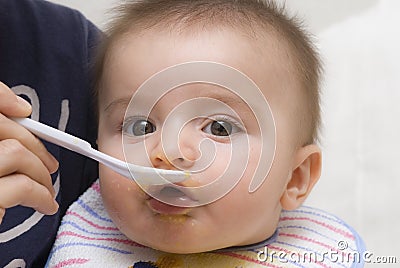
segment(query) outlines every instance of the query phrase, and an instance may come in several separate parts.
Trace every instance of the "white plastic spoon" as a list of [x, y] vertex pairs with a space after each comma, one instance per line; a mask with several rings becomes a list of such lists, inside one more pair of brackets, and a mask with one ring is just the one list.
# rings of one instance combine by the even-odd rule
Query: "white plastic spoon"
[[55, 144], [93, 159], [105, 165], [125, 177], [130, 178], [141, 184], [153, 185], [160, 184], [165, 184], [183, 181], [190, 177], [190, 173], [179, 171], [158, 169], [130, 164], [93, 149], [90, 144], [86, 141], [64, 132], [28, 118], [10, 118], [26, 128], [38, 137]]

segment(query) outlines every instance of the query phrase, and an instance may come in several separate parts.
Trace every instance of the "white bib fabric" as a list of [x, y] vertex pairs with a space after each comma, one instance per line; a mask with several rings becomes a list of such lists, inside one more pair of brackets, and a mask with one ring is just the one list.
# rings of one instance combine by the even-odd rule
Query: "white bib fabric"
[[171, 254], [155, 250], [136, 243], [128, 238], [118, 230], [109, 217], [103, 205], [97, 181], [71, 206], [64, 217], [46, 267], [132, 267], [137, 268], [156, 267], [160, 268], [201, 267], [216, 267], [220, 268], [231, 267], [360, 267], [364, 265], [363, 255], [365, 248], [363, 241], [353, 229], [337, 217], [317, 209], [303, 206], [296, 210], [282, 212], [275, 237], [264, 244], [257, 244], [257, 248], [239, 248], [194, 254]]

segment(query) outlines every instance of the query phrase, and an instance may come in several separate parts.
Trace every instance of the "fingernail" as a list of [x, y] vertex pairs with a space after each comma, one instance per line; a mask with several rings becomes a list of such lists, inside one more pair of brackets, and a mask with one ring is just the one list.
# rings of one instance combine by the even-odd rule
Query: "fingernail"
[[29, 102], [28, 102], [24, 99], [18, 96], [17, 95], [17, 100], [20, 107], [26, 109], [31, 109], [31, 106]]
[[51, 159], [53, 163], [53, 165], [49, 170], [50, 174], [51, 174], [55, 173], [58, 169], [59, 167], [59, 163], [55, 157], [51, 155], [51, 158], [53, 159]]
[[59, 205], [54, 199], [53, 209], [51, 214], [55, 214], [58, 210], [59, 209]]
[[50, 192], [52, 197], [52, 198], [56, 198], [57, 194], [55, 190], [53, 189], [55, 188], [51, 188]]
[[5, 214], [5, 209], [0, 207], [0, 225], [2, 222], [2, 220]]

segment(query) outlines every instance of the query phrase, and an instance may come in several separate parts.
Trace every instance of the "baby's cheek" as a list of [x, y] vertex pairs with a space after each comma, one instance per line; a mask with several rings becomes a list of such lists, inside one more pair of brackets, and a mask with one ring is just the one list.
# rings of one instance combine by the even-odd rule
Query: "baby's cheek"
[[104, 201], [106, 207], [113, 211], [120, 210], [124, 208], [132, 208], [138, 202], [145, 199], [146, 195], [142, 189], [132, 180], [124, 177], [105, 167], [99, 169], [100, 179], [100, 186], [102, 197]]

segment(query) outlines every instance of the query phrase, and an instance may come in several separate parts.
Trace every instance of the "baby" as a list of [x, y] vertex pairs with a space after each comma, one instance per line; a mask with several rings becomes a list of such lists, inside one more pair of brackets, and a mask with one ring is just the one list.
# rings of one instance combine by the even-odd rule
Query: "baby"
[[[319, 89], [321, 66], [319, 58], [309, 38], [296, 21], [285, 15], [283, 10], [272, 2], [252, 0], [144, 0], [126, 3], [120, 7], [119, 14], [112, 23], [100, 51], [96, 68], [96, 98], [98, 102], [98, 147], [100, 151], [135, 164], [163, 169], [174, 169], [193, 171], [189, 179], [178, 184], [183, 190], [176, 190], [167, 203], [155, 198], [145, 188], [100, 164], [98, 181], [70, 208], [64, 219], [48, 263], [49, 266], [70, 265], [107, 266], [113, 264], [119, 267], [251, 267], [268, 265], [268, 261], [276, 266], [299, 265], [295, 260], [281, 264], [265, 249], [299, 253], [303, 250], [317, 252], [338, 248], [338, 241], [345, 241], [355, 250], [360, 250], [357, 234], [335, 217], [306, 207], [299, 208], [321, 175], [321, 152], [316, 142], [320, 122]], [[161, 92], [139, 86], [166, 71], [187, 66], [206, 66], [205, 72], [215, 73], [216, 81], [230, 71], [253, 82], [258, 90], [229, 87], [208, 80], [180, 84]], [[184, 202], [194, 199], [184, 189], [213, 182], [231, 167], [236, 181], [217, 198], [193, 206]], [[213, 157], [205, 167], [197, 165], [210, 150]], [[263, 156], [264, 145], [273, 143], [274, 150]], [[204, 140], [212, 143], [212, 150], [201, 145]], [[304, 266], [309, 267], [324, 261], [314, 260]], [[223, 67], [221, 74], [209, 70], [215, 68]], [[260, 166], [265, 168], [261, 178], [257, 172]], [[177, 129], [178, 135], [167, 135]], [[326, 232], [330, 234], [311, 237]], [[167, 75], [165, 86], [169, 83]]]

